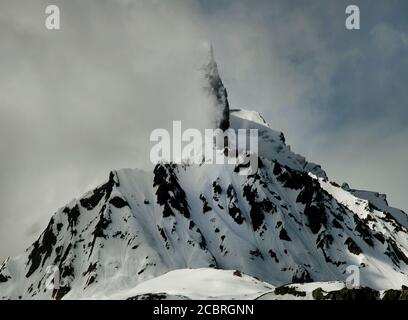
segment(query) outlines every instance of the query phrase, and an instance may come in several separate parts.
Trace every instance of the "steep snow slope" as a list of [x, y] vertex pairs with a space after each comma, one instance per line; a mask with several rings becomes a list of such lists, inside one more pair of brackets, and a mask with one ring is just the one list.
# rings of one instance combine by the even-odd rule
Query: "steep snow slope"
[[[5, 261], [0, 268], [0, 298], [66, 298], [119, 297], [122, 292], [128, 292], [155, 278], [173, 270], [189, 268], [214, 268], [240, 271], [278, 287], [288, 283], [319, 281], [345, 281], [347, 265], [360, 266], [362, 285], [378, 289], [401, 288], [401, 284], [408, 284], [408, 248], [407, 217], [404, 212], [389, 207], [382, 195], [352, 190], [329, 181], [324, 171], [318, 166], [293, 153], [285, 143], [284, 134], [271, 130], [258, 113], [240, 110], [231, 112], [230, 122], [233, 128], [255, 128], [259, 130], [259, 170], [252, 176], [239, 175], [240, 166], [208, 164], [197, 165], [164, 163], [156, 166], [153, 172], [125, 169], [111, 172], [107, 182], [60, 209], [53, 215], [47, 228], [35, 243], [20, 256]], [[51, 265], [59, 268], [60, 288], [52, 290], [46, 289]]]

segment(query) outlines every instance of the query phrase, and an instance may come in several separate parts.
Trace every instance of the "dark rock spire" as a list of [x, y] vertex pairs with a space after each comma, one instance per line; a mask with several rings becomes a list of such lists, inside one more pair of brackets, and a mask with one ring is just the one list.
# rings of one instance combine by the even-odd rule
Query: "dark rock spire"
[[215, 128], [219, 128], [224, 131], [228, 129], [230, 125], [229, 118], [230, 111], [229, 108], [228, 97], [226, 89], [223, 84], [219, 74], [217, 65], [214, 58], [213, 49], [211, 44], [210, 51], [210, 57], [208, 63], [204, 67], [205, 72], [205, 76], [208, 82], [208, 86], [207, 88], [210, 94], [214, 97], [215, 101], [215, 105], [214, 120]]

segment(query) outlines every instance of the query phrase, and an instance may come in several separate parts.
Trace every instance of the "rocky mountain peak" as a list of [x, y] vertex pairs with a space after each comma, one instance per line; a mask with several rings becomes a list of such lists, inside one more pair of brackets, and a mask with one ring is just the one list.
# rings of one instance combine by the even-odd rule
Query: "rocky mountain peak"
[[208, 61], [204, 66], [205, 77], [207, 81], [207, 86], [206, 88], [208, 92], [214, 99], [214, 124], [215, 128], [219, 128], [225, 131], [230, 127], [229, 116], [230, 118], [230, 110], [229, 106], [227, 90], [224, 86], [219, 73], [217, 64], [215, 60], [214, 53], [212, 45], [210, 45], [209, 50], [209, 57]]

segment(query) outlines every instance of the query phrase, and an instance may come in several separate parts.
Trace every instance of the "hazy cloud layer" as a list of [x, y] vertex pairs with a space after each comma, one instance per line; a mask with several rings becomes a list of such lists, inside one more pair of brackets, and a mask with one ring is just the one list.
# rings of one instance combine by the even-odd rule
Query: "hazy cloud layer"
[[405, 1], [354, 1], [362, 10], [362, 30], [355, 32], [346, 31], [344, 27], [346, 1], [270, 1], [151, 1], [145, 0], [123, 1], [54, 1], [61, 9], [61, 30], [52, 32], [44, 28], [44, 9], [49, 2], [4, 0], [0, 6], [0, 67], [2, 71], [0, 77], [0, 258], [22, 251], [38, 234], [56, 209], [104, 180], [110, 169], [139, 166], [148, 168], [149, 134], [153, 128], [170, 126], [172, 120], [181, 120], [190, 126], [206, 126], [208, 97], [203, 92], [199, 69], [202, 53], [199, 49], [203, 41], [212, 40], [222, 77], [228, 90], [232, 107], [259, 110], [275, 129], [284, 131], [294, 150], [321, 164], [332, 178], [338, 182], [349, 181], [351, 186], [388, 193], [391, 204], [408, 209], [404, 188], [408, 175], [404, 165], [408, 162], [408, 130], [405, 121], [408, 115], [406, 83], [408, 79], [408, 30], [405, 15], [408, 5]]

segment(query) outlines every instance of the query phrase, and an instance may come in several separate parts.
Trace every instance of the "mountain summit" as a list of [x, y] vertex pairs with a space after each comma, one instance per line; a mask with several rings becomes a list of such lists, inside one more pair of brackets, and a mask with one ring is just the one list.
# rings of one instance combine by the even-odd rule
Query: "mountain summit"
[[408, 215], [402, 211], [389, 206], [385, 196], [374, 192], [361, 191], [330, 181], [323, 169], [291, 151], [282, 133], [272, 130], [258, 112], [243, 110], [230, 110], [226, 90], [219, 76], [216, 62], [212, 58], [206, 68], [209, 90], [214, 93], [218, 114], [217, 128], [245, 128], [258, 129], [259, 137], [258, 171], [250, 176], [240, 175], [238, 165], [160, 163], [150, 172], [126, 169], [111, 172], [106, 182], [56, 211], [42, 234], [23, 254], [5, 261], [0, 267], [0, 297], [5, 299], [154, 298], [273, 298], [283, 292], [293, 292], [294, 288], [283, 291], [275, 288], [288, 284], [309, 284], [321, 288], [320, 293], [331, 288], [342, 289], [348, 275], [348, 266], [356, 266], [360, 273], [361, 286], [379, 290], [398, 289], [408, 284]]
[[207, 90], [214, 98], [214, 104], [215, 110], [214, 115], [214, 122], [215, 128], [219, 128], [224, 131], [230, 127], [229, 116], [230, 118], [230, 111], [227, 91], [223, 84], [223, 83], [219, 74], [218, 67], [214, 57], [213, 47], [210, 45], [208, 62], [204, 66], [205, 77], [208, 82]]

